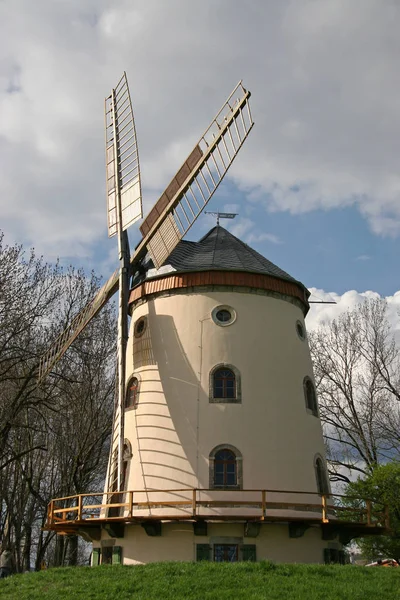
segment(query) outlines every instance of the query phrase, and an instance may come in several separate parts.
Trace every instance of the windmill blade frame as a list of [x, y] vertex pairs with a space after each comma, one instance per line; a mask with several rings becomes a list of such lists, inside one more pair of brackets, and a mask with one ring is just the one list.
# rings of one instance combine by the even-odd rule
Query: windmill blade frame
[[[229, 96], [190, 154], [145, 219], [140, 227], [143, 238], [130, 258], [131, 272], [143, 256], [149, 252], [157, 269], [161, 266], [207, 205], [228, 170], [254, 125], [249, 103], [250, 91], [246, 90], [240, 81]], [[95, 296], [59, 336], [40, 361], [38, 382], [41, 383], [61, 357], [90, 321], [120, 288], [118, 268]], [[108, 205], [108, 215], [114, 208], [114, 199], [110, 200], [110, 195], [115, 190], [115, 208], [123, 213], [123, 195], [125, 189], [130, 190], [132, 180], [128, 180], [126, 189], [124, 185], [120, 159], [121, 153], [118, 149], [117, 117], [105, 127], [113, 125], [115, 138], [106, 137], [106, 162]], [[114, 113], [117, 109], [119, 85], [127, 85], [125, 72], [119, 83], [108, 100], [114, 95]], [[109, 234], [113, 235], [118, 232], [118, 219], [109, 216]], [[121, 219], [123, 231], [134, 221]], [[111, 140], [113, 144], [114, 175], [111, 165]], [[140, 169], [137, 155], [137, 171], [140, 190]], [[133, 130], [137, 149], [136, 134], [133, 120]], [[120, 175], [113, 181], [109, 180], [116, 174]], [[117, 207], [118, 196], [121, 200], [121, 206]], [[134, 194], [126, 197], [128, 203]], [[235, 100], [236, 93], [240, 96]], [[136, 211], [138, 206], [136, 199]]]
[[[161, 266], [207, 205], [228, 170], [254, 125], [250, 109], [249, 100], [251, 93], [245, 89], [240, 81], [234, 89], [179, 170], [139, 228], [144, 238], [131, 259], [134, 264], [146, 245], [156, 269]], [[240, 97], [235, 100], [235, 95], [239, 93]]]
[[[106, 182], [107, 198], [108, 232], [109, 237], [115, 236], [118, 232], [119, 211], [121, 214], [122, 230], [125, 230], [143, 216], [140, 167], [136, 131], [131, 98], [125, 71], [122, 77], [108, 98], [105, 99], [105, 135], [106, 157]], [[120, 211], [118, 204], [119, 200], [121, 204]]]
[[40, 384], [50, 372], [53, 367], [83, 330], [86, 326], [96, 315], [118, 290], [118, 276], [119, 270], [117, 269], [100, 289], [92, 300], [73, 318], [71, 322], [65, 329], [56, 339], [49, 349], [41, 358], [39, 363], [38, 382]]

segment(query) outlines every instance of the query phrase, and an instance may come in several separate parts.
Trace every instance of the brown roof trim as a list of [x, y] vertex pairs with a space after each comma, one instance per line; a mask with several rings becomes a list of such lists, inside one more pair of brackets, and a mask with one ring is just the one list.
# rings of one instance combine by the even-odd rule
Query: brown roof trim
[[299, 284], [262, 274], [257, 274], [244, 272], [228, 271], [203, 271], [201, 272], [192, 272], [168, 275], [161, 278], [147, 280], [136, 286], [130, 293], [129, 304], [133, 303], [149, 295], [161, 293], [168, 290], [179, 289], [199, 286], [214, 285], [247, 287], [275, 292], [294, 297], [300, 300], [304, 306], [305, 310], [305, 314], [308, 312], [309, 306], [306, 296], [306, 290]]

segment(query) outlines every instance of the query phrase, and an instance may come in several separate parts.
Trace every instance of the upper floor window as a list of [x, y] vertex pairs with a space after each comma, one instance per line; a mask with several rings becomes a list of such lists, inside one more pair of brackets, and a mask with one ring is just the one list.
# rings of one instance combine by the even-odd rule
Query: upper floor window
[[315, 461], [315, 471], [318, 493], [324, 495], [329, 494], [329, 485], [325, 467], [323, 461], [321, 457], [317, 457]]
[[318, 416], [318, 411], [316, 394], [314, 385], [312, 381], [309, 377], [305, 377], [303, 381], [304, 394], [305, 398], [306, 407], [316, 416]]
[[235, 403], [241, 401], [240, 375], [238, 370], [231, 365], [222, 365], [217, 365], [210, 373], [210, 402], [220, 402]]
[[300, 339], [304, 341], [306, 336], [305, 331], [305, 329], [303, 323], [299, 320], [297, 320], [296, 323], [296, 330], [298, 335]]
[[144, 333], [147, 327], [147, 318], [146, 316], [142, 316], [135, 322], [134, 329], [134, 337], [137, 338], [141, 337]]
[[130, 379], [128, 385], [125, 400], [125, 408], [137, 408], [139, 389], [139, 383], [138, 378], [134, 377]]
[[238, 449], [229, 444], [222, 444], [213, 449], [209, 456], [210, 476], [210, 489], [220, 488], [225, 489], [233, 488], [234, 489], [241, 489], [242, 485], [243, 475], [242, 456]]
[[235, 486], [237, 483], [237, 473], [236, 456], [230, 449], [223, 449], [216, 453], [214, 460], [214, 483], [215, 487], [224, 487]]
[[235, 310], [231, 307], [226, 305], [219, 305], [212, 310], [211, 316], [214, 323], [220, 326], [225, 327], [230, 325], [235, 322], [236, 318], [236, 314]]
[[235, 398], [235, 394], [236, 382], [235, 375], [232, 370], [225, 368], [221, 368], [214, 372], [214, 398], [221, 399], [231, 399]]

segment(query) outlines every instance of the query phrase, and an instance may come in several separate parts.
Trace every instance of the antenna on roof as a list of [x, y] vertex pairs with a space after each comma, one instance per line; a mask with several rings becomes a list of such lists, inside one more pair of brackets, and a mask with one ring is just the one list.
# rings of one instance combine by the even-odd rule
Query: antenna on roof
[[218, 227], [220, 218], [233, 219], [237, 216], [238, 216], [238, 213], [234, 213], [216, 212], [204, 211], [204, 214], [207, 214], [218, 217], [217, 218], [217, 225]]

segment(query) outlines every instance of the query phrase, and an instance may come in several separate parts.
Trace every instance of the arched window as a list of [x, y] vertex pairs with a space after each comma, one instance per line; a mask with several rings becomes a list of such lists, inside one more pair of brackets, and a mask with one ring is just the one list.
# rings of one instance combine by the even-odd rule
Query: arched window
[[210, 489], [218, 488], [223, 489], [242, 489], [242, 484], [243, 473], [242, 466], [242, 457], [239, 451], [233, 446], [226, 444], [215, 447], [209, 456], [210, 466]]
[[210, 402], [221, 403], [236, 403], [241, 402], [240, 372], [233, 365], [223, 364], [214, 366], [210, 373]]
[[237, 483], [237, 470], [236, 457], [232, 451], [228, 449], [222, 449], [215, 455], [214, 464], [214, 485], [217, 487], [224, 487], [235, 486]]
[[303, 381], [304, 394], [305, 398], [306, 408], [310, 410], [315, 416], [318, 416], [318, 412], [316, 394], [314, 385], [312, 381], [309, 377], [305, 377]]
[[214, 398], [221, 399], [234, 399], [236, 394], [235, 395], [236, 382], [235, 375], [232, 370], [225, 368], [221, 368], [214, 372]]
[[131, 460], [132, 456], [132, 450], [131, 445], [129, 441], [125, 439], [124, 442], [123, 453], [122, 478], [121, 485], [123, 490], [125, 489], [127, 481], [127, 477], [129, 462]]
[[329, 494], [329, 487], [328, 480], [324, 463], [321, 457], [317, 457], [314, 464], [315, 466], [315, 472], [317, 485], [317, 489], [319, 494], [324, 495]]
[[139, 386], [139, 382], [137, 378], [133, 376], [130, 380], [128, 384], [127, 389], [125, 400], [125, 408], [136, 408], [138, 403]]

